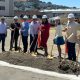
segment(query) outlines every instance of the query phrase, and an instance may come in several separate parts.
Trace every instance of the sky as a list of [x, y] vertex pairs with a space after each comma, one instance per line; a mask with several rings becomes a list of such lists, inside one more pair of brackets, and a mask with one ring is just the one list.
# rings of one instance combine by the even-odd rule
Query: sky
[[80, 0], [42, 0], [40, 1], [48, 2], [52, 2], [54, 4], [67, 6], [71, 7], [75, 7], [80, 8]]

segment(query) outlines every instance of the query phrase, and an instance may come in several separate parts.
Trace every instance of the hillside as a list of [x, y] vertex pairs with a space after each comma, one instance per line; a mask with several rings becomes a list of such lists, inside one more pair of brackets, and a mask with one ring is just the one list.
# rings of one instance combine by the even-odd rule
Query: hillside
[[77, 8], [75, 7], [71, 7], [60, 5], [52, 4], [51, 2], [45, 3], [47, 2], [37, 1], [36, 2], [34, 1], [30, 2], [32, 1], [27, 2], [29, 1], [18, 1], [20, 0], [14, 2], [14, 4], [15, 7], [14, 8], [15, 10], [19, 10], [23, 11], [37, 9], [37, 10], [48, 9], [64, 9]]

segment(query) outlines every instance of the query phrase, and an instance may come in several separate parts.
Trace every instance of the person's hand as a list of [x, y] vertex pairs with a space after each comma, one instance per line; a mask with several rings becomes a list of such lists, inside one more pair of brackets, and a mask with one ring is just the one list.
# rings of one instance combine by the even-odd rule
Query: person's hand
[[20, 29], [20, 27], [15, 27], [18, 29]]
[[67, 31], [67, 28], [66, 28], [61, 31], [65, 32]]
[[15, 31], [15, 29], [11, 29], [11, 31]]
[[43, 31], [45, 31], [45, 29], [40, 30]]

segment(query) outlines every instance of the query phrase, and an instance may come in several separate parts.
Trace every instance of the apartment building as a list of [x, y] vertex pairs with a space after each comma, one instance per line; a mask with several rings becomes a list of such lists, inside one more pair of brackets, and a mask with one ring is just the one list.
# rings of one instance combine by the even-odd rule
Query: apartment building
[[14, 0], [0, 0], [0, 16], [14, 16]]

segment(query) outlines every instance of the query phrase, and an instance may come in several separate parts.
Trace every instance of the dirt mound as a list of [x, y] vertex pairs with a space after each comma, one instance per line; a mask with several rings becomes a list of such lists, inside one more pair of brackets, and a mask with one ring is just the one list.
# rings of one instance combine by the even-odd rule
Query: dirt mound
[[24, 66], [29, 66], [30, 67], [37, 68], [49, 71], [53, 71], [65, 74], [74, 74], [79, 75], [80, 73], [80, 64], [72, 61], [66, 60], [64, 60], [61, 62], [60, 63], [58, 58], [53, 58], [53, 60], [48, 60], [48, 59], [44, 57], [39, 55], [40, 56], [34, 57], [32, 57], [31, 54], [27, 54], [26, 52], [26, 54], [13, 52], [4, 52], [6, 53], [1, 53], [0, 56], [0, 60], [2, 60], [8, 62], [12, 64]]

